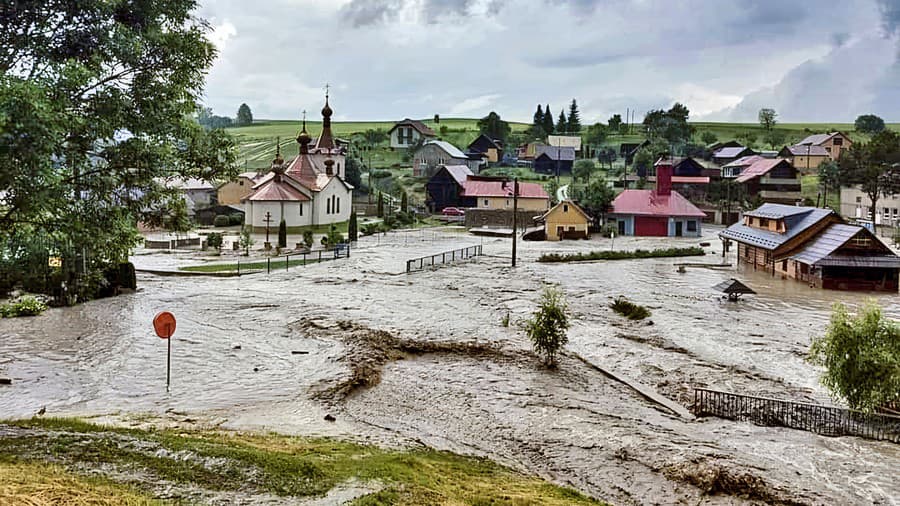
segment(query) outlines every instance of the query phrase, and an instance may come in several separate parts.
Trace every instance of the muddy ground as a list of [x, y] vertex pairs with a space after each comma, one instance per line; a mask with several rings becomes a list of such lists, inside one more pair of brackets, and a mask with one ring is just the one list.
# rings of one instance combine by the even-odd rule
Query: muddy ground
[[[520, 267], [509, 267], [509, 240], [435, 232], [411, 232], [364, 238], [348, 260], [238, 278], [188, 278], [140, 276], [138, 293], [50, 311], [39, 318], [0, 320], [0, 376], [11, 377], [14, 384], [0, 387], [0, 412], [5, 417], [29, 417], [44, 406], [48, 414], [94, 416], [123, 423], [197, 423], [232, 428], [350, 437], [392, 446], [417, 444], [490, 457], [617, 504], [900, 504], [900, 446], [853, 438], [828, 438], [804, 432], [715, 419], [685, 420], [597, 370], [596, 366], [627, 376], [686, 406], [692, 402], [694, 386], [807, 401], [832, 403], [818, 381], [818, 370], [804, 361], [811, 338], [824, 330], [832, 303], [860, 304], [865, 295], [817, 290], [752, 271], [690, 267], [678, 274], [673, 263], [722, 262], [716, 229], [708, 228], [702, 238], [664, 241], [686, 246], [708, 240], [707, 257], [565, 264], [536, 264], [539, 253], [658, 247], [660, 239], [624, 238], [558, 243], [519, 243]], [[566, 353], [556, 371], [542, 369], [517, 324], [532, 313], [543, 284], [559, 284], [567, 296], [574, 318]], [[487, 256], [450, 267], [406, 275], [405, 259], [481, 243]], [[172, 392], [165, 393], [165, 343], [151, 334], [150, 319], [159, 310], [171, 310], [180, 319], [173, 344]], [[612, 312], [607, 304], [619, 294], [652, 308], [651, 322], [630, 322]], [[724, 302], [710, 287], [732, 276], [742, 280], [760, 293], [737, 304]], [[136, 262], [178, 266], [181, 256], [138, 255]], [[890, 316], [900, 317], [897, 295], [877, 296]], [[500, 324], [509, 313], [511, 326]]]

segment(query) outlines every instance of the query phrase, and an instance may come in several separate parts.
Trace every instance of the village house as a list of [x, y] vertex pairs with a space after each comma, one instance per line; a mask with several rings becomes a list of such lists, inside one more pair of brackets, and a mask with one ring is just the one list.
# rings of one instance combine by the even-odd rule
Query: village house
[[571, 174], [576, 154], [574, 147], [537, 146], [535, 152], [535, 158], [533, 164], [533, 168], [536, 173], [555, 175], [560, 174]]
[[436, 133], [422, 122], [417, 120], [412, 120], [407, 118], [396, 123], [388, 132], [391, 149], [406, 149], [416, 144], [420, 140], [427, 141], [436, 137]]
[[238, 175], [236, 179], [219, 185], [217, 189], [217, 198], [220, 205], [240, 205], [244, 199], [253, 193], [253, 187], [259, 179], [265, 175], [257, 172], [245, 172]]
[[352, 204], [352, 187], [345, 180], [345, 153], [331, 133], [331, 117], [333, 113], [326, 94], [326, 102], [322, 111], [323, 121], [323, 131], [314, 143], [306, 130], [306, 122], [304, 118], [301, 132], [298, 136], [299, 155], [288, 164], [281, 156], [280, 145], [276, 148], [276, 155], [267, 174], [255, 182], [253, 193], [244, 198], [245, 221], [256, 232], [277, 229], [281, 220], [285, 221], [288, 233], [297, 233], [309, 227], [342, 223], [349, 220]]
[[[433, 212], [440, 212], [447, 207], [489, 209], [513, 209], [513, 183], [508, 180], [474, 175], [467, 166], [442, 165], [426, 184], [427, 199], [425, 204]], [[517, 205], [520, 210], [545, 211], [549, 206], [549, 196], [540, 184], [521, 182], [519, 186], [519, 196]]]
[[436, 172], [426, 183], [426, 206], [433, 212], [439, 212], [448, 207], [465, 208], [474, 207], [475, 203], [473, 198], [465, 196], [465, 188], [468, 177], [473, 176], [473, 172], [466, 165], [441, 165]]
[[755, 154], [755, 152], [750, 148], [738, 145], [739, 146], [725, 146], [720, 148], [713, 152], [712, 157], [713, 164], [724, 165], [743, 157]]
[[723, 165], [721, 169], [721, 175], [722, 179], [732, 179], [736, 178], [748, 167], [757, 161], [764, 159], [764, 157], [757, 155], [748, 155]]
[[482, 133], [473, 141], [468, 145], [466, 154], [470, 158], [481, 158], [485, 164], [495, 164], [501, 161], [503, 157], [503, 150], [501, 141], [493, 139]]
[[[843, 186], [840, 191], [840, 211], [842, 216], [853, 219], [866, 220], [873, 219], [870, 215], [871, 201], [869, 197], [859, 186]], [[895, 227], [900, 225], [900, 193], [891, 195], [881, 195], [876, 204], [874, 220], [874, 225], [883, 225]]]
[[650, 190], [626, 189], [615, 198], [607, 215], [608, 222], [617, 224], [619, 235], [648, 236], [682, 236], [699, 237], [701, 232], [701, 221], [707, 217], [705, 213], [676, 191], [672, 190], [672, 176], [674, 168], [671, 164], [661, 164], [656, 167], [656, 189]]
[[731, 226], [719, 234], [727, 248], [732, 240], [738, 244], [737, 254], [738, 262], [786, 279], [794, 279], [818, 288], [897, 292], [900, 269], [900, 258], [864, 227], [846, 224], [843, 219], [830, 209], [772, 204], [765, 205], [744, 214], [742, 221]]
[[740, 174], [735, 179], [736, 183], [742, 183], [747, 199], [752, 200], [758, 197], [766, 202], [794, 204], [802, 200], [800, 173], [788, 160], [781, 158], [770, 159], [761, 157], [753, 160], [751, 164], [740, 170]]
[[535, 141], [520, 145], [517, 148], [516, 154], [519, 164], [524, 164], [531, 165], [538, 154], [539, 154], [537, 150], [539, 146], [546, 146], [547, 144], [542, 141]]
[[420, 147], [413, 155], [413, 175], [429, 177], [433, 176], [440, 165], [464, 165], [474, 172], [477, 172], [481, 163], [480, 158], [474, 160], [464, 153], [458, 148], [452, 144], [446, 141], [430, 140]]
[[569, 199], [558, 203], [541, 216], [535, 218], [536, 223], [543, 223], [546, 240], [555, 241], [566, 239], [586, 239], [590, 238], [589, 227], [594, 219], [581, 208]]
[[707, 151], [713, 153], [717, 151], [722, 148], [729, 147], [743, 147], [741, 143], [735, 140], [728, 141], [718, 141], [713, 143], [706, 146]]
[[809, 145], [822, 147], [831, 159], [838, 160], [844, 151], [850, 149], [853, 142], [847, 135], [841, 132], [833, 132], [831, 133], [810, 135], [796, 144], [795, 146], [805, 146]]
[[572, 148], [575, 152], [576, 156], [580, 156], [582, 151], [582, 140], [581, 136], [557, 135], [549, 135], [547, 138], [547, 145], [555, 147], [561, 147]]
[[778, 156], [787, 159], [804, 174], [809, 174], [816, 173], [820, 164], [831, 159], [827, 150], [822, 146], [810, 144], [803, 145], [785, 146], [778, 154]]
[[189, 216], [195, 216], [196, 212], [202, 209], [217, 205], [217, 201], [216, 190], [212, 183], [204, 180], [193, 178], [189, 179], [173, 178], [160, 182], [167, 188], [179, 190], [183, 194]]

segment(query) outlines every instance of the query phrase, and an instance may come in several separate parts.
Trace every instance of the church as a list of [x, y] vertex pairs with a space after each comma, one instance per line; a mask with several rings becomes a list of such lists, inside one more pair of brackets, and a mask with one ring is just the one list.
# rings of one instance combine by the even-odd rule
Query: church
[[268, 223], [270, 231], [276, 234], [282, 218], [286, 223], [288, 234], [295, 234], [312, 227], [343, 223], [349, 220], [352, 208], [352, 186], [345, 181], [345, 165], [346, 150], [334, 136], [331, 129], [331, 117], [333, 113], [327, 93], [325, 105], [322, 110], [323, 130], [315, 142], [307, 132], [305, 117], [298, 137], [299, 155], [288, 163], [281, 156], [280, 145], [276, 149], [276, 155], [269, 172], [257, 181], [250, 194], [243, 199], [246, 224], [250, 225], [255, 233], [264, 232]]

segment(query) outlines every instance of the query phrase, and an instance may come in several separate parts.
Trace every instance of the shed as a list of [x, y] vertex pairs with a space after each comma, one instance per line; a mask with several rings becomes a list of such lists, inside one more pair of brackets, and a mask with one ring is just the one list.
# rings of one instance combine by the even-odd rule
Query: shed
[[586, 239], [590, 237], [589, 228], [594, 219], [581, 208], [569, 199], [558, 203], [544, 214], [534, 219], [536, 222], [544, 224], [545, 235], [547, 240], [556, 241], [567, 239]]

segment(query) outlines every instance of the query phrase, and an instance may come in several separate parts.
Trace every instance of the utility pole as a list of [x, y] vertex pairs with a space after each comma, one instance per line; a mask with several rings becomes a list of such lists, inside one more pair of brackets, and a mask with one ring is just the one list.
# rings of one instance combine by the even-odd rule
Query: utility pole
[[512, 245], [512, 267], [516, 267], [517, 243], [517, 210], [518, 208], [517, 203], [519, 188], [518, 178], [516, 177], [513, 184], [513, 222]]

